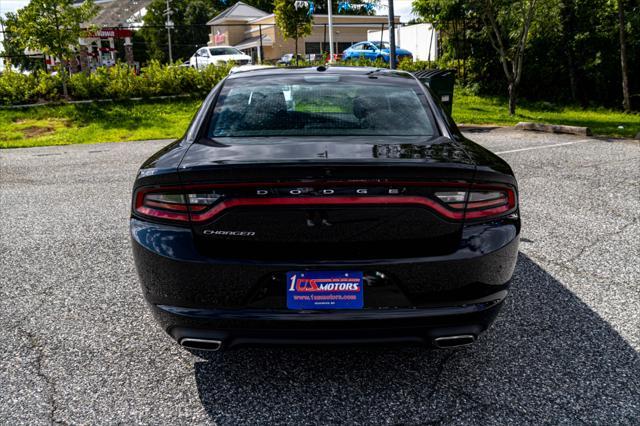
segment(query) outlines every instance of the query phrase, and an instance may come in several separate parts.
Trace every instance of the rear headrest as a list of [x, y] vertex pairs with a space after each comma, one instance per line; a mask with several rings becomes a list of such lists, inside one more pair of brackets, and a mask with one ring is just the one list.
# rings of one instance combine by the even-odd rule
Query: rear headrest
[[385, 96], [369, 95], [364, 96], [359, 96], [354, 98], [353, 107], [353, 111], [355, 116], [359, 119], [363, 119], [368, 115], [376, 111], [384, 109], [384, 110], [388, 109], [388, 101]]
[[263, 92], [253, 92], [251, 99], [251, 108], [261, 113], [271, 113], [286, 112], [287, 108], [286, 101], [283, 91], [275, 91]]

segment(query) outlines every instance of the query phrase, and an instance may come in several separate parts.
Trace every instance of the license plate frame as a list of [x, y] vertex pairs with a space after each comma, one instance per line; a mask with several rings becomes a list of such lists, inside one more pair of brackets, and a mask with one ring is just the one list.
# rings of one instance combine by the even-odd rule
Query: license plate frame
[[335, 310], [364, 309], [364, 292], [363, 273], [359, 271], [289, 271], [286, 275], [287, 308], [295, 310]]

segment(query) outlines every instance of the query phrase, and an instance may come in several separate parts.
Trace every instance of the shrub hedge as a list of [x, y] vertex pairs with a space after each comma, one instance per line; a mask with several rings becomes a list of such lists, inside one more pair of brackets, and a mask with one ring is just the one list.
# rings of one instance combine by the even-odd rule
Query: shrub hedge
[[[148, 66], [142, 68], [138, 75], [133, 68], [121, 63], [109, 68], [99, 68], [90, 74], [80, 73], [70, 75], [68, 79], [68, 92], [71, 100], [106, 99], [122, 100], [139, 97], [146, 98], [157, 96], [182, 95], [202, 96], [207, 94], [213, 86], [228, 74], [233, 65], [211, 66], [201, 70], [175, 65], [165, 65], [153, 60]], [[22, 74], [8, 69], [0, 75], [0, 104], [8, 105], [27, 104], [50, 101], [58, 101], [62, 99], [62, 79], [60, 75], [52, 75], [40, 70], [29, 74]], [[427, 68], [429, 64], [425, 62], [407, 62], [400, 63], [398, 68], [413, 71]], [[357, 60], [344, 65], [387, 67], [383, 62], [373, 62], [365, 60]]]
[[[201, 70], [173, 65], [163, 65], [158, 62], [152, 62], [137, 74], [134, 69], [122, 63], [108, 68], [99, 68], [90, 74], [80, 73], [70, 75], [68, 79], [68, 90], [71, 100], [104, 99], [122, 100], [139, 97], [146, 98], [155, 96], [176, 95], [186, 94], [196, 96], [205, 95], [218, 82], [228, 74], [231, 66], [211, 66]], [[42, 71], [24, 74], [8, 70], [0, 75], [0, 105], [28, 104], [49, 101], [59, 101], [62, 97], [62, 80], [60, 75], [52, 75]]]

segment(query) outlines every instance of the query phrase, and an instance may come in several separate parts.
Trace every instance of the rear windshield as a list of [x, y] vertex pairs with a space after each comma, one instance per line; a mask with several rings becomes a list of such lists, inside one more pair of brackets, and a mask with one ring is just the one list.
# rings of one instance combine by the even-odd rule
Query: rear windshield
[[[210, 138], [223, 137], [292, 136], [408, 136], [431, 137], [436, 134], [435, 126], [423, 91], [413, 79], [350, 77], [327, 74], [290, 77], [271, 76], [262, 79], [242, 78], [227, 81], [218, 98], [207, 134]], [[397, 83], [393, 80], [403, 80]]]

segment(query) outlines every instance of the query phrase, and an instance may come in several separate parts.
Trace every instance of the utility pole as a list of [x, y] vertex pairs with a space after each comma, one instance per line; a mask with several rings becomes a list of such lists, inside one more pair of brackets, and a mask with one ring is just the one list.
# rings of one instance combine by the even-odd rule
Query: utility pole
[[388, 6], [389, 36], [390, 50], [389, 63], [390, 69], [396, 69], [396, 52], [395, 29], [395, 21], [393, 0], [388, 0]]
[[334, 63], [334, 54], [333, 33], [332, 4], [332, 0], [327, 0], [328, 10], [328, 22], [329, 38], [330, 50], [329, 48], [330, 55], [329, 62], [330, 64]]
[[167, 30], [168, 42], [168, 48], [169, 62], [173, 64], [172, 50], [171, 29], [175, 26], [171, 20], [171, 16], [173, 13], [170, 7], [170, 0], [166, 0], [166, 9], [164, 15], [166, 16], [166, 20], [165, 25]]

